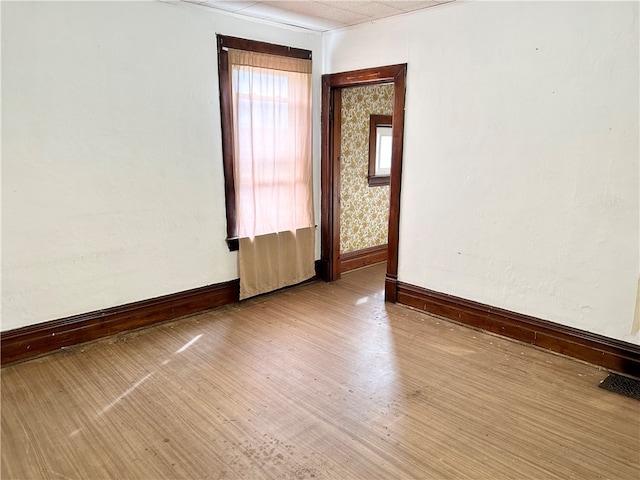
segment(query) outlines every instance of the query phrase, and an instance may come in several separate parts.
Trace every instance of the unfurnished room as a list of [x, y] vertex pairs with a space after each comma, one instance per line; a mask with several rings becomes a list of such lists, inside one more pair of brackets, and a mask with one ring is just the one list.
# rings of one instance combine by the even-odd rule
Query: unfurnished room
[[1, 366], [0, 476], [4, 479], [639, 479], [640, 475], [640, 7], [639, 1], [293, 0], [1, 1]]

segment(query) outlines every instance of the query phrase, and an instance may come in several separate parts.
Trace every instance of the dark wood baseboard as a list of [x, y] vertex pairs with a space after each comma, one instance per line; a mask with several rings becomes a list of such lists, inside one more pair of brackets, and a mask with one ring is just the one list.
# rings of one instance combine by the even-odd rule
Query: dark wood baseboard
[[397, 291], [398, 285], [397, 276], [387, 273], [385, 276], [385, 302], [397, 303]]
[[614, 371], [640, 378], [640, 346], [529, 316], [411, 285], [397, 282], [397, 302], [409, 306], [450, 319], [457, 322], [501, 335], [598, 365]]
[[388, 244], [377, 246], [346, 253], [340, 255], [340, 272], [342, 273], [366, 266], [386, 261], [388, 254]]
[[63, 348], [108, 336], [125, 331], [143, 327], [239, 301], [239, 280], [226, 282], [132, 303], [28, 326], [0, 333], [1, 355], [2, 365], [34, 357]]

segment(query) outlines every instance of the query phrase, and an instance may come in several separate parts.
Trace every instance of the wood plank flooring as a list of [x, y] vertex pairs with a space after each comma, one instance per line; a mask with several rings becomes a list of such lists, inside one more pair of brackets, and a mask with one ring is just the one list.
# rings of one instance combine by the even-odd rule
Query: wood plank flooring
[[606, 373], [598, 368], [445, 321], [404, 307], [383, 303], [384, 264], [344, 274], [342, 280], [329, 284], [319, 282], [72, 349], [2, 369], [1, 468], [2, 479], [166, 479], [433, 479], [640, 479], [640, 402], [597, 388]]

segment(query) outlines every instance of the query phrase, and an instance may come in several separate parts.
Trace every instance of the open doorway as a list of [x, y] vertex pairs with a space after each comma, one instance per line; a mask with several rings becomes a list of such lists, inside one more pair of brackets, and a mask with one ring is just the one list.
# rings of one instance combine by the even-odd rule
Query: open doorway
[[340, 246], [340, 274], [359, 268], [387, 260], [388, 240], [389, 192], [392, 137], [393, 83], [340, 88], [338, 92], [341, 96], [341, 113], [336, 111], [334, 115], [341, 115], [341, 140], [339, 156], [340, 176], [339, 182]]
[[398, 243], [403, 141], [405, 88], [406, 84], [406, 64], [402, 64], [340, 73], [323, 75], [322, 80], [322, 152], [321, 163], [322, 185], [321, 242], [321, 277], [328, 282], [340, 278], [340, 177], [342, 90], [351, 87], [392, 83], [393, 87], [392, 138], [389, 189], [388, 239], [387, 248], [387, 269], [385, 277], [385, 300], [395, 302], [397, 293]]

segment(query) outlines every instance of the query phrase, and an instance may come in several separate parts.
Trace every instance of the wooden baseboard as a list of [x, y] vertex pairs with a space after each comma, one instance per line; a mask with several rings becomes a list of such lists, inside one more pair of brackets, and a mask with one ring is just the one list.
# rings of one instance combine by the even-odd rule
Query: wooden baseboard
[[385, 302], [397, 303], [397, 291], [398, 285], [397, 276], [387, 273], [385, 276]]
[[66, 347], [97, 339], [125, 331], [143, 327], [239, 301], [239, 280], [226, 282], [132, 303], [64, 318], [7, 331], [0, 334], [1, 356], [2, 365], [34, 357]]
[[611, 370], [640, 378], [640, 346], [529, 316], [411, 285], [397, 282], [397, 302], [409, 306], [453, 320], [460, 323], [505, 336], [601, 366]]
[[388, 253], [388, 248], [387, 243], [383, 245], [377, 246], [346, 253], [340, 255], [340, 272], [342, 273], [366, 266], [386, 261]]

